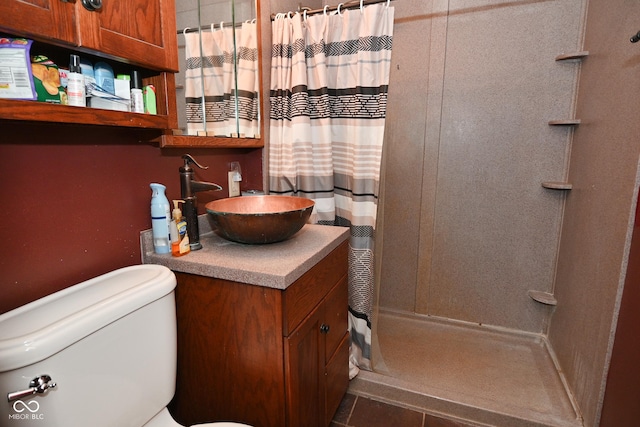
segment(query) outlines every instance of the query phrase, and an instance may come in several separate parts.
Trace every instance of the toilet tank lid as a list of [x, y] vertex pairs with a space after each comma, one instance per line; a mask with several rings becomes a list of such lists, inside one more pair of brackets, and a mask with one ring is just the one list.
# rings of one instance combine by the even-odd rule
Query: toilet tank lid
[[172, 292], [176, 285], [176, 278], [172, 271], [163, 266], [147, 264], [125, 267], [72, 286], [8, 312], [0, 315], [0, 372], [16, 369], [45, 359], [118, 319]]

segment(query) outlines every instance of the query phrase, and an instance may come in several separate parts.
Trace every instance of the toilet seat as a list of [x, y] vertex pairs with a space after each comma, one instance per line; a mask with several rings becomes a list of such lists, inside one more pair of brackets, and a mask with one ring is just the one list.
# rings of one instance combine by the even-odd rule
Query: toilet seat
[[[167, 408], [164, 408], [163, 410], [141, 427], [183, 427], [182, 425], [176, 422], [170, 414]], [[196, 424], [190, 427], [251, 427], [250, 425], [232, 422], [214, 422], [212, 423]]]

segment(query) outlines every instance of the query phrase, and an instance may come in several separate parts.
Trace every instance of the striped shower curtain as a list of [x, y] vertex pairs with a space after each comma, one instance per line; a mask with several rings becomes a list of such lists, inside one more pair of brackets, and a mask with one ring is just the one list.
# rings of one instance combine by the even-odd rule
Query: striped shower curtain
[[350, 376], [355, 376], [360, 368], [371, 370], [371, 327], [374, 289], [373, 264], [374, 235], [391, 53], [394, 9], [385, 2], [362, 8], [306, 17], [299, 14], [278, 15], [272, 24], [272, 51], [270, 101], [269, 188], [270, 193], [295, 195], [312, 199], [316, 202], [312, 220], [320, 224], [350, 227], [349, 270], [349, 326], [351, 335]]
[[259, 89], [257, 35], [255, 22], [246, 22], [237, 27], [226, 26], [218, 29], [213, 27], [199, 32], [185, 33], [185, 49], [186, 57], [185, 86], [187, 129], [187, 135], [198, 135], [205, 131], [207, 136], [231, 136], [237, 134], [248, 137], [259, 136], [258, 115], [258, 87]]

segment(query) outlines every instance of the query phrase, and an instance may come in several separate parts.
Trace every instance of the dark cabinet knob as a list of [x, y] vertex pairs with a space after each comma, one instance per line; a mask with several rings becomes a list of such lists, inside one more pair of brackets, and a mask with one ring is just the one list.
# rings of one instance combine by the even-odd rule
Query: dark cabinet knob
[[86, 9], [90, 11], [97, 11], [101, 9], [102, 7], [102, 0], [82, 0], [82, 3], [85, 8]]
[[330, 326], [325, 324], [322, 324], [320, 327], [320, 332], [325, 334], [329, 332], [330, 328]]

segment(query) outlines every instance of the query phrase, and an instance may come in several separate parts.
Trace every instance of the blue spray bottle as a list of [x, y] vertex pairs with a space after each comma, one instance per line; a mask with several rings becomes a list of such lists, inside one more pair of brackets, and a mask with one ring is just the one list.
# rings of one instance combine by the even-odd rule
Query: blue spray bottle
[[151, 207], [152, 228], [153, 242], [155, 252], [159, 254], [167, 254], [171, 252], [170, 231], [171, 215], [169, 202], [165, 194], [166, 187], [163, 184], [153, 183], [150, 186], [152, 190]]

